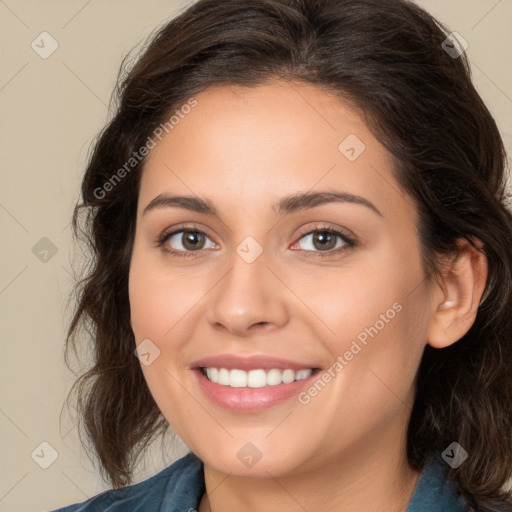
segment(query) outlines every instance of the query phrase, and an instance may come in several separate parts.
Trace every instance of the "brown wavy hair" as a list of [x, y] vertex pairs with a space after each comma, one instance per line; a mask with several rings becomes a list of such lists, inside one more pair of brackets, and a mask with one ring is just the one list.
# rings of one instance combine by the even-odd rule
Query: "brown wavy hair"
[[470, 66], [465, 54], [453, 59], [442, 47], [450, 31], [423, 9], [406, 0], [198, 0], [154, 33], [138, 58], [128, 66], [125, 57], [114, 93], [115, 113], [93, 145], [81, 187], [81, 201], [75, 207], [72, 226], [75, 238], [86, 242], [91, 254], [73, 293], [76, 304], [66, 340], [65, 362], [72, 347], [77, 353], [77, 336], [84, 328], [88, 333], [79, 342], [92, 366], [76, 380], [68, 396], [77, 395], [80, 439], [100, 464], [101, 475], [116, 489], [131, 483], [136, 462], [151, 442], [170, 428], [150, 394], [134, 351], [135, 341], [130, 325], [128, 276], [135, 229], [139, 184], [144, 158], [107, 193], [105, 184], [149, 139], [155, 129], [192, 96], [212, 85], [239, 85], [252, 87], [280, 79], [310, 84], [337, 96], [355, 108], [394, 158], [397, 181], [414, 200], [420, 219], [418, 229], [426, 275], [438, 279], [441, 257], [455, 253], [457, 239], [481, 240], [490, 266], [484, 297], [470, 331], [448, 349], [425, 348], [418, 372], [416, 395], [408, 429], [407, 452], [411, 467], [422, 470], [428, 457], [438, 457], [455, 440], [470, 454], [458, 469], [449, 468], [448, 475], [473, 511], [510, 511], [511, 497], [505, 486], [512, 472], [512, 218], [507, 201], [507, 161], [504, 146], [495, 121], [472, 84]]

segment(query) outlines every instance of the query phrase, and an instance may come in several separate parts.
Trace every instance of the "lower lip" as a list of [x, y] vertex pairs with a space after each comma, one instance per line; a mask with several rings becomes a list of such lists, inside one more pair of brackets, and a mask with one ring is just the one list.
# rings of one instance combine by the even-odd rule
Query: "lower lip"
[[267, 386], [259, 388], [236, 388], [217, 384], [207, 379], [199, 368], [195, 368], [193, 371], [197, 378], [200, 386], [205, 394], [211, 401], [219, 406], [233, 411], [244, 412], [257, 412], [267, 409], [284, 401], [292, 397], [296, 397], [302, 389], [310, 384], [312, 380], [317, 377], [318, 370], [315, 371], [307, 378], [286, 384], [284, 383], [272, 386]]

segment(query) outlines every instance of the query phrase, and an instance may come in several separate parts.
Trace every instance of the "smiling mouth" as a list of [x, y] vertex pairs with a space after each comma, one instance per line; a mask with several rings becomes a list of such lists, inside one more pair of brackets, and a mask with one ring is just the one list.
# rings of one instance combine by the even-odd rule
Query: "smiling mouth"
[[290, 368], [284, 369], [275, 368], [269, 369], [255, 369], [247, 371], [234, 368], [233, 369], [209, 367], [200, 367], [201, 373], [210, 381], [219, 385], [234, 388], [261, 388], [269, 386], [274, 386], [282, 384], [289, 384], [293, 382], [305, 379], [309, 377], [320, 370], [319, 368], [307, 368], [295, 370]]

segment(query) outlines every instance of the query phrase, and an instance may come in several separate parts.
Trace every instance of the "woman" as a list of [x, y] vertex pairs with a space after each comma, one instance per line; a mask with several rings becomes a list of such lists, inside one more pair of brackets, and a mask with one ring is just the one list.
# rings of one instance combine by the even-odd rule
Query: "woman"
[[[82, 210], [94, 258], [90, 272], [78, 288], [78, 307], [69, 330], [68, 350], [81, 325], [93, 325], [94, 366], [76, 383], [83, 429], [113, 489], [62, 511], [124, 510], [255, 511], [271, 510], [512, 511], [507, 483], [512, 471], [512, 257], [510, 251], [512, 217], [505, 205], [505, 151], [496, 124], [471, 82], [464, 47], [424, 10], [405, 0], [200, 0], [161, 29], [120, 84], [118, 111], [96, 142], [82, 185], [83, 202], [75, 209], [74, 226], [78, 233]], [[131, 484], [137, 456], [170, 425], [191, 452], [145, 482]]]

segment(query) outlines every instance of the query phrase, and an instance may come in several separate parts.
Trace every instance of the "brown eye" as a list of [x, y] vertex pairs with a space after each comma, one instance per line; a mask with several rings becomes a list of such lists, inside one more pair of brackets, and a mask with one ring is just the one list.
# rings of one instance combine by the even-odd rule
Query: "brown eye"
[[319, 250], [323, 250], [323, 249], [327, 250], [335, 248], [336, 244], [336, 236], [326, 231], [322, 232], [318, 232], [314, 233], [312, 238], [313, 246]]
[[195, 230], [183, 230], [179, 231], [176, 231], [166, 236], [163, 242], [170, 248], [166, 250], [179, 252], [188, 251], [197, 251], [205, 249], [206, 241], [210, 239], [206, 234]]
[[307, 241], [300, 248], [305, 251], [324, 252], [340, 248], [347, 245], [351, 245], [350, 241], [341, 233], [330, 230], [321, 230], [313, 231], [304, 235], [299, 239], [302, 241]]
[[190, 231], [191, 232], [184, 232], [181, 239], [182, 244], [185, 249], [190, 250], [197, 250], [203, 248], [205, 240], [204, 234], [198, 232], [194, 232]]

